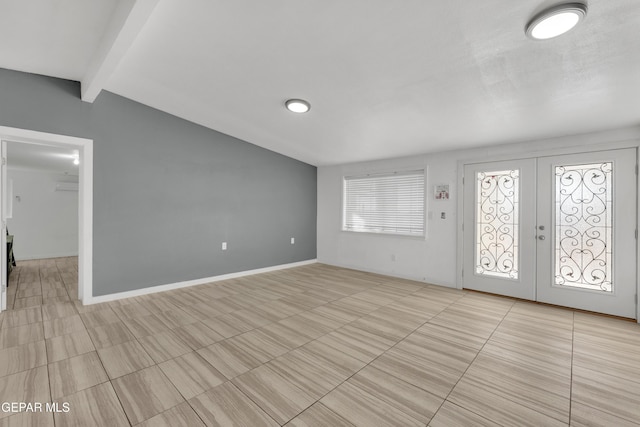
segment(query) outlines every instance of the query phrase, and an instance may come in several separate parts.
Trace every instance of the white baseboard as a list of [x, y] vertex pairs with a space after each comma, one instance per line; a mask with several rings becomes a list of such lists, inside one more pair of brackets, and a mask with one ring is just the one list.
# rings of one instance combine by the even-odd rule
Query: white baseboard
[[329, 262], [321, 261], [316, 261], [320, 263], [337, 267], [355, 270], [364, 272], [377, 274], [409, 280], [450, 288], [456, 288], [455, 282], [452, 284], [444, 282], [440, 280], [434, 280], [428, 277], [417, 277], [394, 272], [387, 271], [342, 263]]
[[317, 263], [317, 259], [313, 259], [304, 261], [250, 270], [199, 279], [149, 287], [140, 289], [100, 296], [92, 296], [84, 299], [83, 305], [88, 305], [118, 300], [121, 299], [167, 291], [219, 281], [226, 280], [253, 275], [263, 273], [292, 268]]
[[76, 257], [78, 256], [78, 252], [72, 252], [70, 253], [60, 253], [33, 255], [21, 256], [19, 257], [14, 254], [16, 261], [23, 261], [36, 260], [53, 258]]

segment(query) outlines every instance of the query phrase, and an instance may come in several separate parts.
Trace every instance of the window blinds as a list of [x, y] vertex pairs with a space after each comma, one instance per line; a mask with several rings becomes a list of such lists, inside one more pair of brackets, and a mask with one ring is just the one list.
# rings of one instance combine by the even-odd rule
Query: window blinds
[[387, 174], [350, 177], [344, 177], [344, 197], [343, 230], [347, 231], [421, 236], [425, 235], [425, 203], [424, 170], [417, 170]]

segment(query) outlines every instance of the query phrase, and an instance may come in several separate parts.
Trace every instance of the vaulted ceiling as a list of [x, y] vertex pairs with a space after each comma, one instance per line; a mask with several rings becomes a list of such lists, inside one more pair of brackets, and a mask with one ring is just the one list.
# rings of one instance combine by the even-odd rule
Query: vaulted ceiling
[[[482, 145], [525, 141], [640, 124], [640, 0], [589, 0], [587, 17], [574, 31], [549, 41], [533, 41], [525, 36], [524, 26], [536, 13], [558, 1], [542, 0], [450, 0], [446, 1], [330, 0], [29, 0], [0, 0], [0, 67], [82, 81], [82, 99], [92, 103], [103, 89], [311, 164], [322, 165], [393, 157]], [[287, 98], [304, 98], [312, 104], [310, 112], [298, 116], [283, 108]]]

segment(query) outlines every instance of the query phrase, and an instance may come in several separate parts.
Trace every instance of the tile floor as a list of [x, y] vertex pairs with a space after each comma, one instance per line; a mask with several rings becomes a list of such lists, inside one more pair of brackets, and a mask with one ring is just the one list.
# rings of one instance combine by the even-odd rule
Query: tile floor
[[0, 402], [57, 402], [60, 412], [15, 413], [0, 411], [0, 425], [39, 426], [343, 426], [640, 426], [640, 326], [627, 321], [316, 264], [308, 266], [85, 307], [76, 301], [77, 264], [74, 258], [21, 262], [11, 276], [8, 291], [9, 310], [0, 315]]

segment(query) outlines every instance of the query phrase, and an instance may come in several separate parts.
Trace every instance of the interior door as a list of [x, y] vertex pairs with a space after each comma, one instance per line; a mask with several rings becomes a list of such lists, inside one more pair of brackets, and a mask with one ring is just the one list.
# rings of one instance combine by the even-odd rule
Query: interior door
[[636, 318], [636, 205], [637, 201], [636, 148], [465, 165], [464, 173], [463, 264], [463, 288], [476, 290], [631, 318]]
[[538, 158], [538, 205], [537, 214], [538, 236], [537, 258], [538, 262], [537, 285], [537, 301], [632, 318], [636, 318], [636, 194], [636, 149], [623, 149], [562, 156]]
[[535, 215], [535, 181], [536, 167], [535, 158], [509, 161], [472, 164], [466, 165], [464, 173], [464, 256], [463, 283], [464, 288], [533, 300], [535, 296], [536, 264]]

